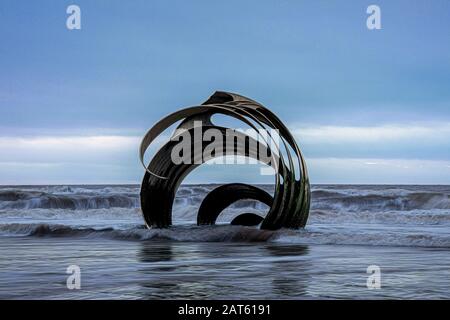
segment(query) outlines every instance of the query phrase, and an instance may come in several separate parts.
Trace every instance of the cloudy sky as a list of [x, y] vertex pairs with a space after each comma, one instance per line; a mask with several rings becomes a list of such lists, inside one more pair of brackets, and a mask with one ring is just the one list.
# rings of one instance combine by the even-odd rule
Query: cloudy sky
[[[291, 129], [304, 153], [313, 183], [415, 183], [450, 184], [450, 0], [328, 1], [269, 0], [265, 1], [155, 0], [116, 1], [110, 0], [38, 1], [2, 0], [0, 8], [0, 184], [139, 183], [143, 173], [137, 157], [140, 138], [161, 117], [182, 107], [200, 103], [216, 90], [237, 92], [261, 102], [272, 109]], [[194, 171], [188, 182], [237, 181], [271, 182], [270, 177], [260, 177], [258, 168], [210, 166]], [[74, 2], [81, 8], [82, 30], [66, 29], [66, 7]], [[367, 6], [377, 4], [381, 9], [382, 30], [367, 30]]]

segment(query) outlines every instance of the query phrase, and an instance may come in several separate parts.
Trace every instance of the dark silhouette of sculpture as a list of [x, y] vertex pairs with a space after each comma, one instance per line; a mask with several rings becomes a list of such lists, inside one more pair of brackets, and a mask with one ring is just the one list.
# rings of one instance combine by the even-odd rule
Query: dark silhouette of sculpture
[[[221, 186], [209, 193], [204, 200], [199, 209], [197, 221], [198, 225], [213, 224], [224, 209], [238, 200], [249, 199], [260, 201], [271, 207], [265, 217], [250, 213], [244, 213], [236, 217], [231, 223], [235, 225], [261, 225], [261, 229], [297, 228], [304, 227], [308, 218], [310, 203], [310, 186], [305, 162], [294, 138], [278, 117], [262, 105], [248, 98], [233, 93], [217, 92], [201, 105], [182, 109], [167, 116], [154, 125], [143, 138], [140, 149], [140, 159], [146, 170], [141, 189], [141, 208], [147, 226], [164, 228], [172, 225], [172, 207], [177, 190], [183, 180], [190, 172], [203, 163], [217, 157], [229, 155], [236, 155], [254, 158], [261, 162], [260, 154], [269, 154], [271, 160], [268, 164], [275, 170], [275, 188], [273, 197], [257, 187], [244, 184], [230, 184]], [[211, 141], [194, 141], [190, 154], [183, 155], [190, 160], [182, 163], [174, 163], [170, 157], [180, 135], [185, 132], [195, 137], [195, 130], [216, 129], [225, 139], [230, 129], [212, 124], [211, 117], [215, 114], [221, 114], [240, 120], [258, 132], [262, 129], [269, 131], [269, 137], [263, 137], [262, 141], [238, 131], [232, 132], [237, 137], [231, 148], [228, 144], [220, 154], [204, 153]], [[155, 155], [147, 167], [144, 163], [144, 154], [155, 138], [170, 126], [181, 120], [180, 124], [172, 137]], [[270, 129], [277, 130], [281, 142], [272, 148], [268, 140], [273, 138], [270, 134]]]

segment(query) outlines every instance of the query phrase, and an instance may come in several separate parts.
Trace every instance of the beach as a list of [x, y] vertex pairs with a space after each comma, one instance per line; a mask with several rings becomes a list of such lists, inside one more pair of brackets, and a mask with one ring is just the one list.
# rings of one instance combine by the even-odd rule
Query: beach
[[[249, 227], [231, 226], [227, 223], [240, 212], [266, 213], [268, 207], [252, 201], [240, 201], [220, 215], [217, 226], [195, 226], [197, 210], [204, 196], [216, 185], [183, 185], [178, 191], [173, 213], [174, 226], [168, 229], [145, 229], [139, 206], [139, 186], [135, 185], [79, 186], [0, 186], [0, 298], [5, 299], [335, 299], [450, 299], [450, 228], [450, 186], [411, 186], [313, 185], [312, 190], [312, 204], [310, 217], [305, 230], [281, 230], [273, 232]], [[67, 268], [71, 265], [80, 266], [81, 289], [67, 289]], [[368, 288], [368, 266], [377, 266], [380, 270], [380, 289]], [[262, 185], [263, 189], [272, 193], [272, 186]]]

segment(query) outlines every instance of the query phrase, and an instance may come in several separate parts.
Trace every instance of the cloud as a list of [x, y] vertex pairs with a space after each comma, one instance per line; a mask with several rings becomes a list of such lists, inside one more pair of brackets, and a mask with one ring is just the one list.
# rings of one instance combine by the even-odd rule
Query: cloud
[[374, 143], [398, 141], [411, 141], [415, 139], [441, 141], [450, 141], [450, 123], [419, 125], [398, 125], [366, 126], [362, 127], [354, 126], [328, 126], [298, 127], [293, 130], [293, 134], [304, 142], [309, 143]]
[[126, 153], [136, 154], [140, 139], [138, 137], [116, 136], [69, 136], [65, 137], [51, 136], [46, 137], [0, 137], [0, 162], [52, 163], [59, 162], [83, 162], [102, 161], [115, 162], [115, 159], [126, 157]]
[[31, 138], [9, 137], [0, 137], [0, 147], [5, 148], [12, 148], [10, 147], [29, 149], [39, 149], [44, 148], [48, 150], [55, 149], [62, 150], [82, 148], [83, 149], [119, 149], [137, 142], [138, 137], [116, 136], [86, 136], [88, 137], [80, 136], [75, 136], [61, 137], [51, 136], [49, 137], [35, 137]]
[[[431, 125], [396, 126], [392, 125], [367, 127], [311, 126], [294, 127], [292, 131], [304, 153], [313, 183], [450, 183], [450, 124], [442, 123]], [[0, 184], [57, 183], [139, 183], [144, 171], [138, 160], [138, 149], [142, 137], [137, 135], [132, 136], [120, 135], [60, 136], [53, 135], [34, 137], [0, 137]], [[196, 170], [194, 182], [240, 181], [245, 177], [246, 181], [250, 181], [254, 175], [249, 170], [246, 176], [240, 167], [218, 166]], [[162, 135], [147, 153], [147, 160], [168, 137]], [[271, 182], [270, 178], [255, 175], [255, 182]]]
[[450, 160], [450, 123], [436, 123], [432, 124], [390, 125], [360, 127], [356, 126], [293, 126], [292, 131], [300, 146], [308, 157], [329, 157], [352, 158], [376, 158], [409, 159]]
[[[0, 137], [0, 184], [16, 184], [103, 183], [139, 183], [144, 171], [138, 159], [138, 149], [142, 137], [138, 136], [103, 135], [79, 136], [54, 136], [26, 137]], [[149, 156], [159, 148], [164, 136], [155, 141], [149, 151]]]
[[421, 160], [403, 159], [368, 159], [346, 158], [311, 158], [307, 160], [310, 177], [313, 183], [330, 183], [379, 184], [450, 184], [450, 161]]

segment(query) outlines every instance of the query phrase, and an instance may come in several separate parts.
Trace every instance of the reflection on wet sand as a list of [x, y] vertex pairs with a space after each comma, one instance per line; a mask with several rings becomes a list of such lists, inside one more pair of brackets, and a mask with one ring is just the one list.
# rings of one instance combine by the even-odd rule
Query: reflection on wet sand
[[161, 298], [186, 299], [216, 298], [218, 293], [225, 299], [235, 299], [239, 293], [243, 293], [247, 296], [256, 298], [262, 292], [271, 293], [269, 297], [284, 296], [288, 298], [302, 297], [307, 290], [309, 277], [307, 277], [310, 263], [300, 257], [309, 254], [308, 246], [292, 245], [233, 243], [209, 243], [143, 242], [138, 253], [138, 260], [143, 263], [140, 269], [139, 283], [142, 298], [147, 299]]
[[299, 260], [300, 256], [307, 255], [309, 252], [308, 246], [300, 245], [267, 245], [266, 248], [270, 257], [283, 257], [288, 259], [275, 259], [272, 261], [273, 269], [273, 275], [272, 284], [274, 293], [285, 297], [286, 299], [291, 298], [297, 298], [303, 296], [307, 293], [308, 285], [310, 278], [309, 270], [312, 266], [308, 260]]

